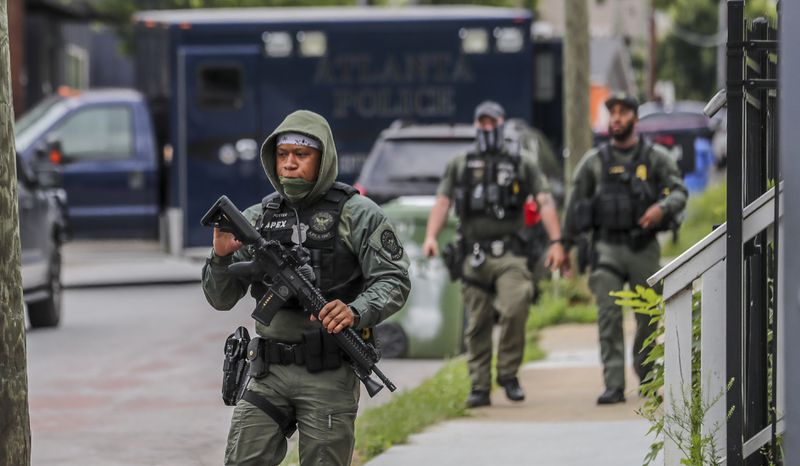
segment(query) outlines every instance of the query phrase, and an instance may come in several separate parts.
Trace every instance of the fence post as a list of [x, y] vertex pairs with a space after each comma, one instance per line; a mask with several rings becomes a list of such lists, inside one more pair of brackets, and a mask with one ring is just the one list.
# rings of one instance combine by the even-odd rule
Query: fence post
[[687, 397], [691, 396], [691, 358], [692, 336], [692, 295], [690, 286], [667, 298], [665, 302], [664, 331], [665, 344], [664, 367], [665, 375], [664, 386], [665, 390], [664, 397], [664, 427], [666, 434], [664, 440], [664, 457], [666, 466], [679, 466], [684, 455], [674, 437], [679, 434], [685, 437], [691, 433], [686, 429], [682, 418], [688, 415], [687, 406]]
[[743, 86], [745, 57], [743, 44], [745, 27], [744, 16], [744, 0], [728, 0], [727, 84], [726, 89], [728, 110], [727, 115], [729, 124], [727, 138], [727, 209], [726, 288], [727, 292], [726, 303], [726, 380], [733, 380], [731, 388], [726, 397], [726, 411], [733, 410], [726, 429], [727, 443], [727, 466], [738, 466], [743, 464], [742, 449], [743, 416], [742, 395], [742, 295], [743, 291], [742, 268], [743, 257], [742, 244], [742, 174], [744, 130], [744, 107], [745, 103]]

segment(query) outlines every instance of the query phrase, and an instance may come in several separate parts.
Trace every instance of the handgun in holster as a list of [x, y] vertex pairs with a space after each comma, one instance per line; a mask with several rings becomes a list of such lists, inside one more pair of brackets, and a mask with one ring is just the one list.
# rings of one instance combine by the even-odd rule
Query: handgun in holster
[[226, 406], [235, 406], [241, 397], [247, 384], [247, 380], [249, 367], [247, 356], [247, 349], [250, 342], [250, 338], [249, 333], [245, 327], [240, 326], [226, 339], [224, 349], [224, 354], [222, 392], [222, 397]]

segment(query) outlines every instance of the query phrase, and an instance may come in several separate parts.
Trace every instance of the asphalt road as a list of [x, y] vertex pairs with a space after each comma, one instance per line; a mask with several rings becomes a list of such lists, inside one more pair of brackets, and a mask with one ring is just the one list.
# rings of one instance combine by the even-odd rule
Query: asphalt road
[[[237, 325], [245, 325], [252, 331], [251, 300], [244, 299], [230, 312], [216, 312], [206, 303], [198, 284], [72, 289], [65, 290], [62, 325], [58, 329], [29, 331], [27, 341], [33, 465], [97, 466], [138, 465], [221, 465], [231, 409], [223, 405], [219, 395], [223, 341]], [[442, 361], [385, 360], [379, 364], [401, 389], [416, 385], [440, 368]], [[385, 390], [372, 401], [362, 395], [362, 407], [387, 401], [392, 396]]]

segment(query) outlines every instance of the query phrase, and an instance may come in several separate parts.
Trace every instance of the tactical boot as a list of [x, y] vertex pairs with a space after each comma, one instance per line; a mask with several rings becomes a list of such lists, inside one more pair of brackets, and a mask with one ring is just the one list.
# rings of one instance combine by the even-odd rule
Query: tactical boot
[[488, 390], [482, 390], [472, 389], [466, 401], [466, 408], [475, 408], [490, 405], [490, 394]]
[[498, 378], [497, 383], [502, 386], [505, 390], [506, 395], [509, 400], [514, 401], [522, 401], [525, 399], [525, 395], [524, 391], [520, 385], [517, 377], [513, 376], [509, 377]]
[[624, 393], [622, 389], [616, 389], [608, 388], [598, 397], [597, 402], [598, 405], [602, 405], [620, 403], [625, 401]]

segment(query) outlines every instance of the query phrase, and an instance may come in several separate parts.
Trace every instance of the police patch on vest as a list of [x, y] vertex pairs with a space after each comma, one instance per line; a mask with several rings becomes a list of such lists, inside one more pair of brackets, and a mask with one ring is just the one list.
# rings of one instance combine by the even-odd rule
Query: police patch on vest
[[389, 253], [392, 260], [398, 260], [402, 258], [403, 254], [403, 249], [393, 231], [387, 229], [381, 233], [381, 244], [384, 249]]
[[643, 181], [647, 181], [648, 174], [647, 171], [647, 166], [643, 164], [641, 164], [637, 166], [636, 171], [636, 175], [639, 179]]
[[333, 228], [336, 222], [333, 214], [327, 211], [318, 211], [310, 219], [309, 231], [307, 233], [309, 237], [317, 241], [324, 241], [333, 237]]

